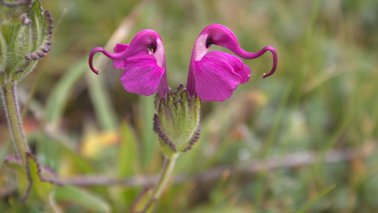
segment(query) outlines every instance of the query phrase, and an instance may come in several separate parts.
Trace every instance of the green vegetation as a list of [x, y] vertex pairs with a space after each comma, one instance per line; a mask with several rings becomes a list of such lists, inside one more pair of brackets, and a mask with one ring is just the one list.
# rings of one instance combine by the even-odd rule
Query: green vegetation
[[[202, 103], [201, 138], [191, 151], [180, 156], [174, 171], [177, 179], [162, 196], [157, 212], [374, 212], [378, 212], [378, 151], [376, 146], [378, 138], [378, 2], [374, 0], [314, 1], [287, 0], [275, 1], [271, 0], [151, 1], [135, 1], [43, 0], [44, 8], [52, 12], [55, 27], [52, 48], [48, 55], [38, 63], [36, 70], [18, 84], [25, 131], [31, 148], [43, 167], [42, 172], [44, 177], [67, 183], [64, 187], [40, 181], [34, 174], [35, 184], [25, 205], [19, 204], [22, 175], [18, 175], [19, 167], [10, 160], [6, 163], [0, 161], [0, 212], [46, 212], [128, 212], [135, 199], [161, 169], [162, 158], [157, 139], [152, 129], [152, 119], [154, 112], [153, 97], [142, 97], [126, 93], [119, 82], [120, 71], [112, 68], [109, 60], [96, 55], [96, 60], [101, 71], [99, 76], [93, 75], [86, 64], [89, 51], [96, 46], [105, 46], [110, 51], [116, 42], [128, 43], [134, 34], [143, 28], [151, 28], [159, 32], [163, 40], [167, 56], [168, 78], [171, 89], [181, 83], [185, 84], [192, 47], [199, 32], [207, 23], [220, 23], [232, 28], [245, 50], [255, 51], [268, 44], [276, 47], [279, 57], [278, 70], [270, 78], [262, 79], [262, 74], [271, 68], [271, 56], [267, 54], [258, 60], [246, 61], [253, 71], [251, 81], [237, 89], [234, 96], [223, 103]], [[0, 126], [0, 160], [13, 151], [5, 119], [1, 111]], [[38, 170], [34, 160], [30, 159], [33, 172]]]

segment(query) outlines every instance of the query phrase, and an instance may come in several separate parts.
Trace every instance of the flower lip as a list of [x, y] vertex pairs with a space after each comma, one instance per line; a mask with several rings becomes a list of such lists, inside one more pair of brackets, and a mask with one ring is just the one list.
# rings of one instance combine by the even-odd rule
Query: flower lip
[[201, 100], [206, 101], [221, 101], [225, 100], [231, 96], [239, 84], [245, 83], [249, 80], [250, 76], [250, 71], [249, 67], [244, 64], [239, 58], [228, 53], [223, 52], [219, 51], [210, 51], [199, 61], [195, 61], [193, 65], [193, 73], [196, 77], [196, 81], [195, 88], [196, 94]]
[[275, 48], [271, 46], [267, 46], [256, 52], [248, 52], [241, 48], [236, 37], [232, 31], [228, 28], [220, 24], [213, 24], [204, 28], [201, 32], [196, 41], [194, 48], [192, 57], [194, 57], [194, 60], [197, 61], [201, 59], [205, 55], [212, 44], [224, 47], [228, 49], [233, 52], [240, 57], [246, 59], [254, 59], [259, 57], [266, 52], [271, 52], [273, 58], [273, 62], [271, 70], [267, 73], [262, 74], [264, 78], [271, 76], [276, 70], [278, 62], [277, 56], [277, 52]]
[[159, 96], [165, 96], [169, 90], [165, 73], [166, 69], [164, 47], [161, 39], [158, 33], [149, 29], [139, 31], [129, 44], [117, 44], [114, 48], [114, 52], [109, 52], [100, 46], [92, 49], [89, 55], [89, 66], [94, 73], [98, 75], [99, 71], [93, 66], [93, 60], [96, 53], [101, 53], [113, 60], [113, 67], [117, 69], [121, 69], [125, 72], [123, 72], [120, 80], [125, 90], [131, 93], [135, 93], [141, 95], [152, 95], [158, 91]]
[[[275, 71], [277, 67], [277, 54], [275, 48], [271, 46], [267, 46], [256, 52], [249, 52], [241, 48], [235, 35], [229, 28], [219, 24], [213, 24], [206, 27], [202, 30], [197, 38], [193, 50], [189, 70], [187, 85], [188, 91], [190, 95], [198, 95], [202, 101], [223, 101], [230, 97], [239, 84], [245, 83], [249, 79], [250, 71], [245, 64], [234, 56], [230, 55], [225, 52], [212, 51], [208, 52], [212, 44], [226, 48], [239, 57], [246, 59], [254, 59], [259, 57], [266, 52], [271, 52], [273, 59], [272, 69], [267, 73], [263, 73], [263, 78], [271, 76]], [[234, 76], [240, 76], [240, 79], [235, 78]], [[217, 90], [212, 89], [217, 87]]]

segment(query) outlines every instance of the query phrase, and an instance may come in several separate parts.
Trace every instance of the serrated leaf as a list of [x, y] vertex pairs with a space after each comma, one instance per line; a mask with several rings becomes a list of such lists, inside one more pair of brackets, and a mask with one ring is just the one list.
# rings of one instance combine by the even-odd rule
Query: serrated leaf
[[34, 69], [38, 59], [44, 57], [49, 50], [51, 45], [51, 42], [53, 26], [52, 16], [48, 11], [44, 11], [39, 0], [35, 0], [27, 13], [22, 13], [19, 19], [20, 19], [18, 23], [12, 23], [8, 28], [11, 30], [7, 30], [11, 35], [8, 40], [9, 45], [8, 52], [10, 58], [7, 69], [10, 81], [16, 81], [24, 77]]
[[[169, 93], [167, 98], [160, 98], [156, 105], [156, 109], [157, 113], [154, 117], [154, 130], [159, 137], [162, 149], [167, 156], [171, 155], [171, 152], [185, 152], [191, 149], [195, 142], [198, 141], [200, 132], [199, 122], [200, 118], [200, 100], [196, 97], [190, 97], [182, 84], [177, 89]], [[167, 152], [167, 148], [172, 150]]]
[[36, 193], [40, 199], [41, 198], [42, 200], [46, 200], [48, 199], [48, 195], [53, 188], [53, 185], [50, 183], [42, 181], [41, 174], [41, 169], [39, 164], [36, 158], [30, 154], [26, 156], [28, 156], [29, 166], [31, 177], [33, 183], [32, 187], [32, 191]]
[[44, 47], [48, 48], [46, 52], [47, 52], [50, 47], [52, 31], [53, 29], [53, 23], [51, 14], [47, 11], [44, 11], [42, 6], [40, 0], [36, 0], [38, 1], [34, 1], [34, 3], [29, 13], [29, 17], [31, 20], [33, 32], [34, 36], [35, 36], [34, 41], [34, 47], [35, 51], [37, 51]]
[[25, 60], [25, 55], [33, 51], [33, 41], [34, 39], [32, 27], [31, 25], [24, 25], [20, 24], [17, 29], [17, 33], [16, 31], [15, 36], [12, 40], [10, 49], [10, 60], [8, 64], [7, 70], [11, 72], [11, 79], [14, 79], [18, 72], [19, 73], [23, 73], [27, 69], [31, 62]]
[[[11, 6], [9, 8], [9, 3], [11, 3], [12, 4], [10, 0], [7, 0], [8, 1], [8, 5], [5, 0], [0, 0], [0, 25], [5, 25], [11, 22], [18, 22], [18, 17], [19, 19], [20, 14], [28, 10], [30, 5], [28, 5], [22, 4], [24, 5]], [[13, 0], [14, 3], [13, 4], [17, 2]]]
[[47, 196], [54, 187], [54, 185], [48, 182], [44, 181], [41, 175], [41, 169], [39, 164], [36, 158], [32, 154], [28, 153], [27, 156], [28, 166], [30, 177], [28, 177], [25, 171], [25, 167], [22, 165], [20, 160], [15, 157], [9, 157], [6, 161], [6, 165], [10, 168], [15, 169], [19, 174], [20, 179], [17, 181], [19, 189], [23, 192], [29, 190], [29, 183], [32, 183], [31, 193], [36, 195], [42, 200], [46, 201], [48, 198]]

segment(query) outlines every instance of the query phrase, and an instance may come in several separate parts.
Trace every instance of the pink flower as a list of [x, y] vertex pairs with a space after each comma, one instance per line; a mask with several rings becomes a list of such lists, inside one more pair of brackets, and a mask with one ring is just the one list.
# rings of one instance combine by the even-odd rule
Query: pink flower
[[196, 40], [192, 53], [187, 84], [187, 88], [190, 95], [196, 95], [203, 101], [223, 101], [230, 97], [238, 85], [248, 81], [251, 73], [249, 67], [243, 63], [240, 59], [235, 56], [225, 52], [217, 51], [209, 51], [209, 49], [212, 44], [227, 48], [239, 57], [247, 59], [253, 59], [259, 57], [267, 51], [271, 52], [273, 56], [273, 65], [271, 71], [263, 75], [264, 78], [270, 76], [275, 72], [277, 65], [277, 54], [275, 48], [267, 46], [255, 53], [253, 52], [248, 52], [241, 48], [236, 37], [231, 30], [224, 26], [219, 24], [213, 24], [204, 28]]
[[124, 70], [120, 79], [125, 90], [131, 93], [148, 96], [157, 93], [162, 97], [166, 95], [169, 89], [167, 83], [165, 58], [164, 47], [158, 33], [152, 30], [147, 29], [138, 33], [129, 44], [117, 44], [114, 49], [114, 53], [110, 53], [101, 47], [97, 47], [91, 50], [89, 57], [89, 66], [94, 73], [98, 74], [98, 70], [95, 69], [93, 65], [93, 58], [96, 53], [100, 52], [112, 59], [114, 68]]
[[[257, 52], [248, 52], [241, 48], [236, 37], [231, 30], [224, 26], [219, 24], [213, 24], [204, 28], [196, 40], [192, 53], [187, 84], [187, 90], [190, 96], [198, 96], [201, 101], [223, 101], [229, 98], [238, 85], [245, 83], [249, 80], [251, 72], [249, 67], [241, 60], [237, 57], [231, 54], [220, 51], [209, 51], [209, 48], [214, 44], [228, 49], [236, 55], [245, 59], [253, 59], [259, 57], [268, 51], [272, 53], [273, 57], [273, 62], [272, 69], [267, 73], [263, 75], [264, 78], [270, 76], [275, 72], [277, 65], [277, 54], [275, 48], [267, 46]], [[147, 29], [138, 33], [129, 44], [117, 44], [114, 49], [114, 53], [109, 52], [100, 47], [93, 48], [89, 56], [89, 65], [93, 72], [98, 74], [98, 72], [93, 66], [93, 59], [95, 54], [100, 52], [113, 60], [113, 66], [117, 69], [122, 69], [123, 73], [120, 80], [125, 90], [131, 93], [148, 96], [157, 93], [161, 97], [166, 97], [169, 90], [167, 82], [165, 56], [164, 47], [158, 33], [152, 30]]]

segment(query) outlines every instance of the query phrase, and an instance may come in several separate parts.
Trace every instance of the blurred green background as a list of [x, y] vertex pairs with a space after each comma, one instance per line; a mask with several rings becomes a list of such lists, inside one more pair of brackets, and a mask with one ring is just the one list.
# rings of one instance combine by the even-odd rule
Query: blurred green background
[[[43, 0], [44, 7], [53, 14], [55, 25], [52, 50], [38, 65], [35, 71], [19, 84], [20, 100], [23, 106], [24, 125], [30, 144], [41, 163], [63, 179], [80, 176], [127, 178], [158, 174], [161, 168], [162, 158], [152, 127], [153, 97], [141, 97], [126, 93], [119, 82], [120, 71], [112, 68], [109, 60], [96, 56], [97, 66], [103, 68], [99, 76], [92, 75], [87, 65], [88, 52], [95, 46], [106, 46], [110, 50], [115, 42], [129, 43], [135, 33], [147, 27], [160, 32], [166, 50], [169, 84], [173, 88], [186, 81], [191, 50], [198, 33], [208, 24], [221, 23], [233, 30], [245, 50], [256, 51], [269, 44], [277, 48], [279, 58], [278, 70], [274, 76], [263, 80], [261, 75], [271, 68], [271, 55], [267, 54], [257, 60], [245, 61], [253, 70], [251, 81], [239, 87], [231, 99], [221, 103], [206, 103], [202, 105], [202, 137], [193, 149], [179, 158], [175, 172], [181, 179], [164, 193], [157, 212], [378, 212], [378, 152], [376, 148], [378, 137], [378, 71], [378, 2], [374, 0], [312, 1], [290, 0], [263, 0], [157, 1]], [[116, 185], [106, 186], [59, 187], [39, 182], [24, 206], [18, 203], [19, 195], [14, 172], [0, 162], [0, 212], [82, 212], [127, 212], [143, 186]], [[0, 157], [5, 159], [6, 153], [13, 152], [3, 112], [0, 119]]]

